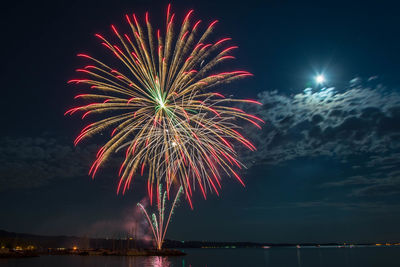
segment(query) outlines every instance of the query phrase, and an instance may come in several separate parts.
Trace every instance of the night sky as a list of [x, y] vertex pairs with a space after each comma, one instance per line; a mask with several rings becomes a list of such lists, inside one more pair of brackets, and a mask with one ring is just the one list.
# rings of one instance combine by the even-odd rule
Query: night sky
[[[248, 127], [247, 134], [259, 150], [255, 153], [240, 153], [249, 169], [241, 172], [246, 184], [246, 189], [233, 179], [224, 176], [221, 196], [211, 195], [205, 200], [196, 191], [193, 212], [184, 200], [178, 208], [166, 238], [181, 240], [251, 241], [274, 242], [375, 242], [400, 240], [400, 78], [400, 24], [398, 12], [400, 6], [388, 1], [249, 1], [173, 1], [173, 8], [180, 20], [193, 7], [196, 17], [208, 22], [217, 19], [221, 22], [216, 28], [217, 37], [231, 36], [240, 49], [234, 53], [238, 60], [226, 64], [227, 69], [245, 68], [256, 76], [223, 87], [220, 91], [239, 97], [257, 99], [263, 103], [263, 107], [251, 110], [267, 122], [261, 131]], [[124, 14], [135, 12], [143, 20], [147, 9], [154, 24], [163, 25], [167, 1], [13, 1], [2, 7], [1, 84], [0, 193], [1, 212], [0, 229], [18, 232], [99, 236], [117, 236], [130, 227], [134, 220], [136, 203], [145, 197], [144, 178], [138, 178], [125, 196], [116, 194], [118, 167], [112, 162], [93, 180], [86, 175], [100, 145], [97, 138], [74, 147], [72, 142], [84, 124], [76, 117], [64, 117], [63, 113], [76, 104], [73, 99], [77, 89], [66, 81], [76, 77], [74, 70], [84, 64], [75, 54], [83, 52], [101, 56], [107, 54], [95, 37], [95, 32], [111, 36], [110, 24], [125, 25]], [[315, 85], [314, 78], [320, 72], [328, 79], [325, 87]]]

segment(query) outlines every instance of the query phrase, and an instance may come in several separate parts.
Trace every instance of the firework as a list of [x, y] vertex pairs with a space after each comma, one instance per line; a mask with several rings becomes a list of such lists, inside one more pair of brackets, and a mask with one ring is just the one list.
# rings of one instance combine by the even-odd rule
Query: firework
[[[125, 157], [119, 170], [119, 181], [117, 192], [126, 192], [136, 175], [147, 175], [147, 189], [151, 202], [153, 198], [153, 188], [158, 188], [158, 184], [165, 184], [168, 195], [172, 184], [182, 185], [187, 199], [192, 208], [191, 194], [198, 186], [205, 198], [208, 191], [217, 193], [221, 187], [220, 179], [223, 173], [234, 177], [244, 186], [243, 182], [234, 169], [244, 166], [238, 159], [235, 147], [237, 143], [255, 151], [255, 146], [240, 133], [239, 121], [244, 120], [260, 128], [261, 119], [236, 107], [232, 103], [242, 102], [254, 104], [262, 104], [254, 100], [225, 98], [221, 93], [210, 91], [219, 85], [253, 75], [247, 71], [239, 70], [227, 72], [215, 72], [216, 67], [223, 62], [234, 59], [231, 53], [238, 46], [227, 46], [231, 38], [211, 40], [213, 30], [218, 21], [213, 21], [201, 31], [201, 21], [192, 21], [193, 9], [186, 15], [180, 27], [175, 26], [175, 16], [168, 5], [165, 31], [154, 30], [147, 12], [145, 16], [145, 26], [141, 25], [135, 14], [126, 16], [130, 34], [123, 34], [113, 25], [111, 26], [117, 45], [96, 33], [103, 46], [115, 56], [116, 61], [111, 66], [86, 54], [77, 55], [91, 61], [90, 65], [78, 70], [86, 78], [70, 80], [71, 83], [90, 85], [90, 92], [74, 97], [87, 101], [82, 105], [68, 110], [66, 114], [82, 113], [82, 119], [92, 117], [95, 122], [88, 124], [76, 138], [75, 145], [88, 137], [101, 133], [110, 133], [111, 137], [99, 150], [96, 158], [88, 173], [94, 177], [99, 168], [113, 153], [125, 150]], [[117, 62], [122, 69], [116, 70]]]
[[170, 221], [176, 205], [183, 190], [182, 185], [179, 189], [172, 204], [169, 214], [166, 221], [164, 216], [165, 212], [165, 204], [167, 196], [167, 192], [162, 193], [162, 185], [160, 184], [158, 188], [157, 200], [157, 204], [158, 218], [154, 212], [150, 217], [144, 206], [140, 203], [137, 204], [140, 208], [144, 214], [149, 224], [153, 234], [157, 249], [161, 250], [162, 246], [168, 226]]

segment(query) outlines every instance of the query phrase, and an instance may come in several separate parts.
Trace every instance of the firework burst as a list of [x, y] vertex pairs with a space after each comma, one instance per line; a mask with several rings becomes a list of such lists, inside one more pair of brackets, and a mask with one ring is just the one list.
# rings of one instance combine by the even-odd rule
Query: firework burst
[[147, 175], [147, 191], [152, 202], [153, 188], [157, 188], [160, 183], [165, 184], [167, 194], [174, 183], [182, 186], [191, 208], [192, 191], [199, 187], [205, 199], [207, 191], [213, 191], [218, 194], [222, 172], [235, 178], [244, 186], [243, 182], [234, 169], [243, 167], [237, 156], [235, 145], [240, 143], [251, 150], [255, 150], [255, 146], [240, 133], [239, 120], [247, 121], [259, 128], [263, 120], [229, 104], [236, 102], [262, 104], [253, 100], [227, 98], [221, 94], [210, 90], [218, 85], [253, 75], [246, 71], [215, 72], [216, 66], [234, 58], [230, 53], [238, 46], [226, 46], [232, 38], [224, 38], [211, 41], [211, 34], [218, 21], [214, 21], [201, 31], [201, 20], [191, 22], [193, 11], [188, 12], [179, 28], [175, 24], [176, 18], [168, 6], [165, 31], [154, 30], [147, 12], [145, 16], [145, 26], [141, 25], [136, 15], [125, 15], [131, 34], [122, 34], [113, 24], [111, 28], [117, 41], [117, 45], [96, 33], [103, 46], [112, 53], [122, 66], [122, 70], [115, 69], [115, 64], [109, 65], [95, 58], [85, 54], [77, 55], [93, 62], [76, 72], [84, 74], [86, 78], [70, 80], [70, 83], [90, 85], [90, 93], [80, 94], [74, 98], [86, 100], [85, 104], [68, 110], [66, 114], [82, 113], [82, 119], [96, 115], [97, 120], [83, 128], [75, 141], [75, 145], [93, 135], [109, 131], [111, 137], [99, 150], [89, 173], [93, 178], [101, 165], [115, 152], [125, 150], [125, 157], [119, 171], [119, 181], [117, 192], [125, 192], [130, 186], [136, 174]]

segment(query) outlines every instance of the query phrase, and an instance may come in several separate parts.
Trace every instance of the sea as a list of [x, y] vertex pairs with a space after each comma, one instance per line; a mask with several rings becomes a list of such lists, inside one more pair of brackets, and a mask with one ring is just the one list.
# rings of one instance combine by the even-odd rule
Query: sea
[[389, 267], [400, 267], [400, 246], [384, 247], [349, 247], [345, 248], [331, 247], [303, 247], [299, 248], [293, 247], [251, 248], [233, 248], [185, 249], [187, 256], [173, 257], [143, 257], [121, 256], [101, 256], [57, 255], [50, 256], [50, 255], [30, 258], [0, 259], [0, 267], [46, 267], [50, 266], [61, 267], [225, 267], [240, 267], [257, 266], [280, 267], [351, 267], [376, 267], [380, 266]]

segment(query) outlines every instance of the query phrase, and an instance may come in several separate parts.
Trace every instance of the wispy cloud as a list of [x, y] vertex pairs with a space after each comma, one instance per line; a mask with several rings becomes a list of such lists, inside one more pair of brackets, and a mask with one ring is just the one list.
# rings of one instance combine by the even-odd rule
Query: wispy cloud
[[42, 186], [65, 179], [86, 176], [98, 148], [97, 145], [87, 145], [83, 147], [74, 147], [70, 141], [58, 137], [43, 135], [44, 136], [34, 138], [28, 137], [23, 137], [13, 138], [7, 137], [0, 139], [0, 191], [21, 188], [33, 188]]

